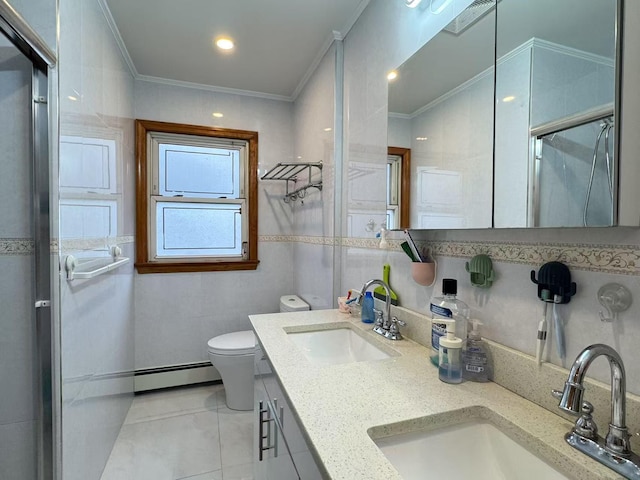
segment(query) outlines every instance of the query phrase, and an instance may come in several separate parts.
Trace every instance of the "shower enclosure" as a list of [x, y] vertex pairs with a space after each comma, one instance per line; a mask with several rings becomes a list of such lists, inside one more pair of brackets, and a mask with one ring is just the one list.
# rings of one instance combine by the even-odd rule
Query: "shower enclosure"
[[50, 299], [49, 178], [48, 168], [47, 71], [54, 61], [54, 55], [7, 4], [0, 0], [0, 330], [0, 463], [0, 477], [4, 480], [40, 480], [53, 478], [52, 335]]
[[581, 114], [542, 128], [531, 130], [534, 143], [535, 172], [534, 221], [536, 226], [575, 226], [586, 227], [614, 225], [615, 219], [616, 176], [615, 127], [612, 105]]

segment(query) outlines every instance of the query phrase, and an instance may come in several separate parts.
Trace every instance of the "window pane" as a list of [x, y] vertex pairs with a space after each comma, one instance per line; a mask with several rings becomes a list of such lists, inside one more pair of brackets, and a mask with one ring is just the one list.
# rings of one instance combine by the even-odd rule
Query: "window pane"
[[158, 257], [181, 256], [215, 256], [240, 257], [242, 253], [242, 233], [241, 206], [236, 204], [218, 204], [175, 202], [157, 202], [156, 207], [156, 251]]
[[159, 195], [170, 196], [182, 195], [186, 197], [210, 197], [241, 198], [240, 185], [240, 155], [238, 150], [232, 149], [190, 146], [165, 144], [159, 143]]

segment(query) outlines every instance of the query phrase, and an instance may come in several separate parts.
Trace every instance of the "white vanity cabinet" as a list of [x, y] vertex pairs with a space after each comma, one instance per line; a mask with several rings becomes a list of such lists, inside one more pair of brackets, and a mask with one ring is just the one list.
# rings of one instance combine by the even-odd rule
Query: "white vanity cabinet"
[[254, 480], [319, 480], [323, 478], [308, 448], [299, 426], [267, 358], [260, 349], [257, 349], [256, 358], [254, 442]]

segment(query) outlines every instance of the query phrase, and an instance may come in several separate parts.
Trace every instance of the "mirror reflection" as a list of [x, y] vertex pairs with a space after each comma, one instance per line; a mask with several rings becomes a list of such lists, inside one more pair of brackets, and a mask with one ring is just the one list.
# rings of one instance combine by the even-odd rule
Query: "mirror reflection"
[[[532, 2], [517, 0], [500, 0], [496, 7], [495, 2], [476, 0], [457, 18], [397, 70], [397, 78], [389, 83], [389, 145], [410, 148], [412, 153], [410, 227], [415, 228], [489, 228], [580, 226], [615, 225], [617, 172], [616, 97], [616, 23], [618, 4], [617, 0], [539, 0]], [[495, 135], [493, 130], [495, 104]]]
[[410, 148], [412, 157], [410, 228], [434, 229], [489, 228], [492, 224], [493, 144], [493, 111], [495, 12], [493, 1], [476, 1], [397, 70], [397, 78], [389, 82], [389, 145]]
[[503, 0], [498, 3], [496, 92], [495, 191], [494, 226], [499, 227], [605, 226], [614, 224], [615, 202], [615, 96], [616, 12], [618, 3], [614, 0], [573, 0], [529, 2]]

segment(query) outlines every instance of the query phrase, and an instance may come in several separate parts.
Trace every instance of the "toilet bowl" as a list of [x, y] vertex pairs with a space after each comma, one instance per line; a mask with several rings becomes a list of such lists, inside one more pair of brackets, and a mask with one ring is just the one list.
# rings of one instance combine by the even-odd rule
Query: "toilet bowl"
[[[253, 396], [254, 386], [254, 366], [256, 346], [256, 340], [253, 331], [247, 330], [221, 335], [208, 340], [208, 353], [210, 361], [220, 374], [225, 390], [227, 408], [234, 410], [252, 410], [254, 400]], [[309, 305], [296, 295], [285, 295], [280, 298], [280, 312], [302, 311], [310, 309]]]
[[211, 362], [221, 375], [226, 395], [226, 403], [229, 408], [235, 410], [253, 410], [253, 381], [243, 381], [244, 377], [253, 379], [254, 369], [254, 362], [256, 343], [254, 333], [250, 331], [241, 331], [222, 335], [213, 338], [208, 341], [208, 354]]

